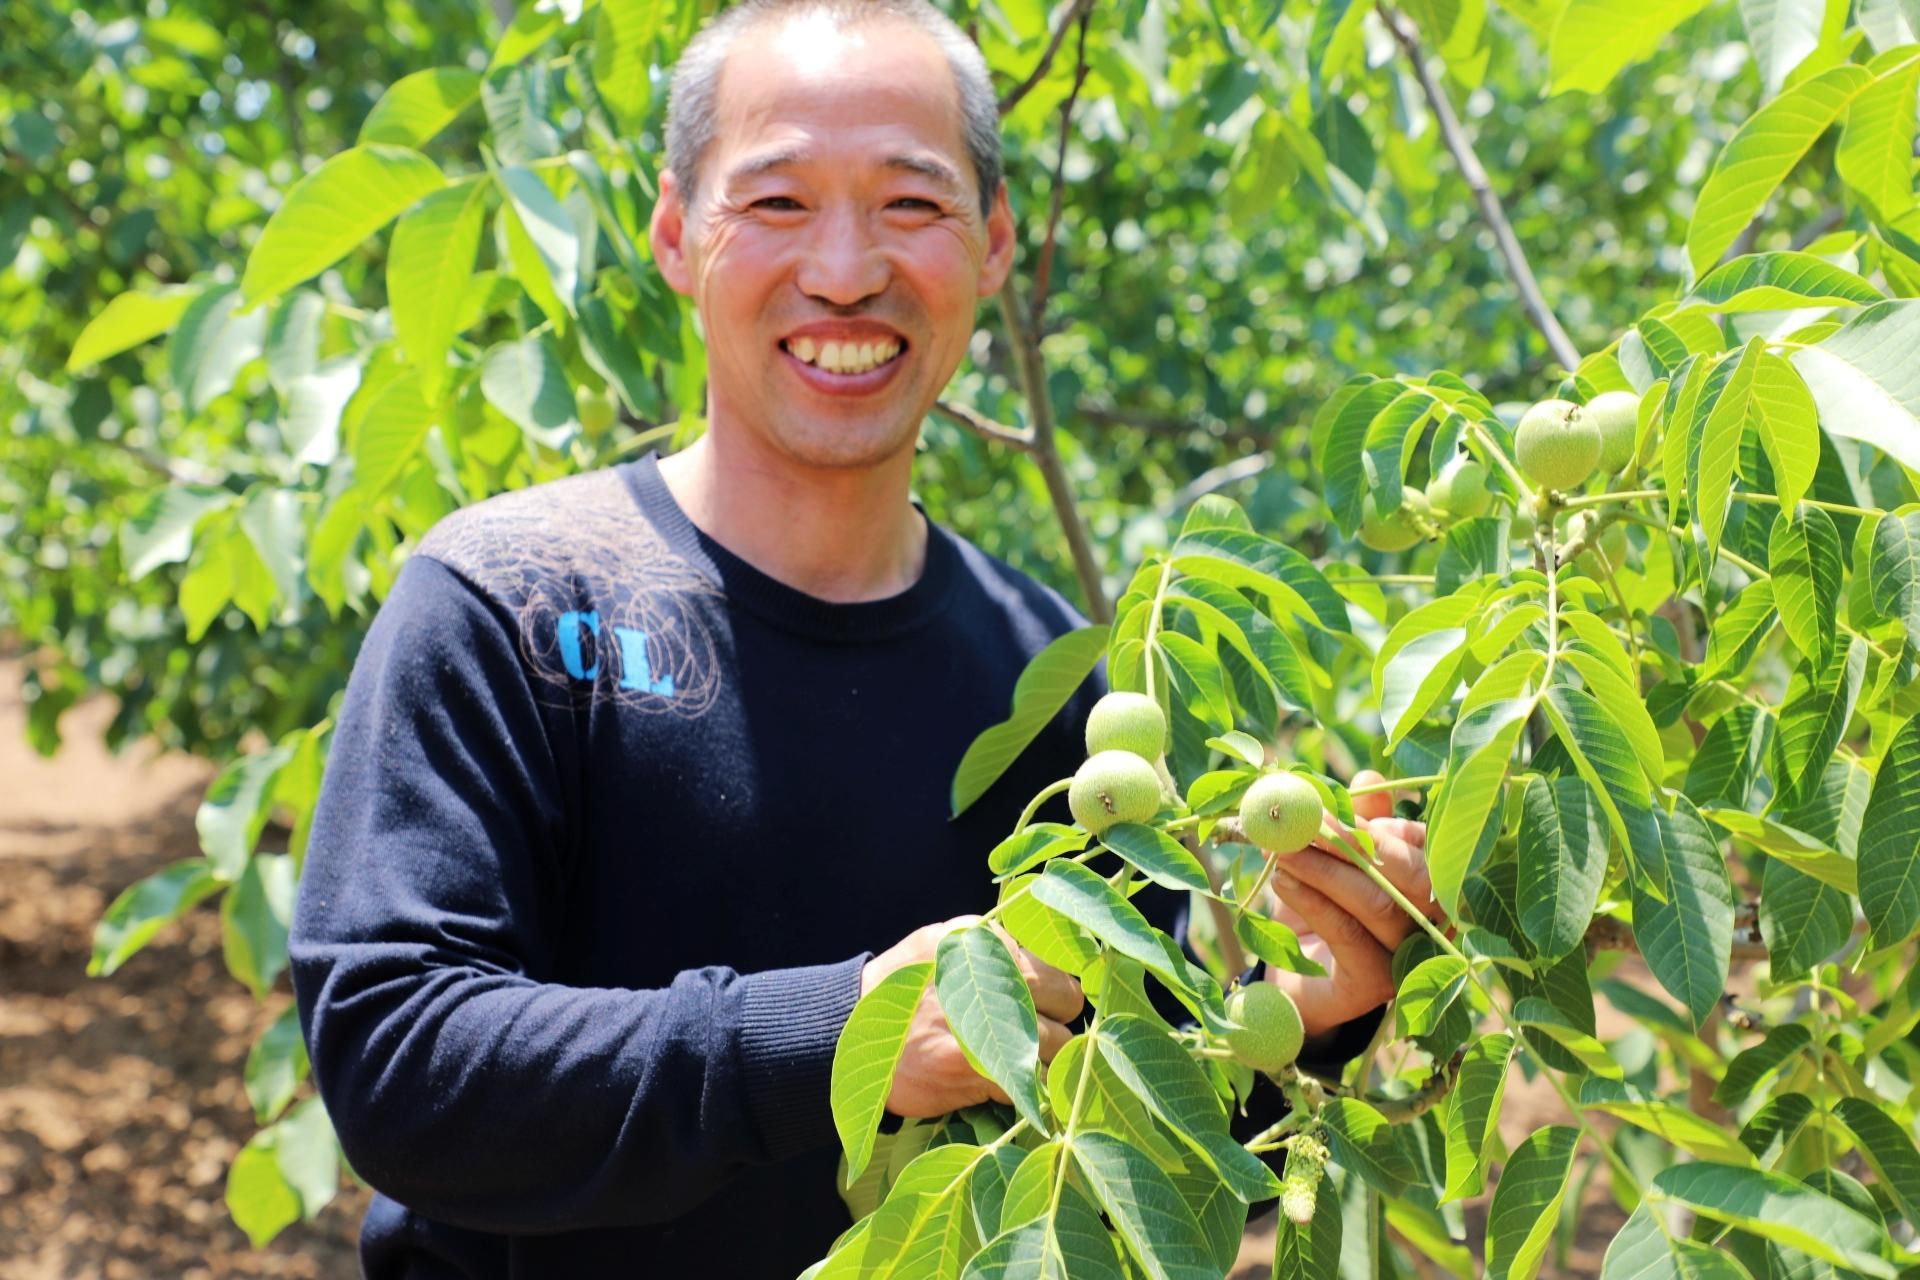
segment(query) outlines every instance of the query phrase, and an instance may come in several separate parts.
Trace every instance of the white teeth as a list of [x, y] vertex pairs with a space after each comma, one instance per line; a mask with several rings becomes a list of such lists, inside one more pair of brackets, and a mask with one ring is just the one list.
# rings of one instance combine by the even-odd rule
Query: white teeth
[[828, 341], [818, 346], [808, 337], [791, 340], [788, 351], [802, 361], [838, 374], [853, 375], [868, 372], [889, 361], [899, 354], [902, 345], [896, 340], [884, 339], [876, 343], [861, 343]]

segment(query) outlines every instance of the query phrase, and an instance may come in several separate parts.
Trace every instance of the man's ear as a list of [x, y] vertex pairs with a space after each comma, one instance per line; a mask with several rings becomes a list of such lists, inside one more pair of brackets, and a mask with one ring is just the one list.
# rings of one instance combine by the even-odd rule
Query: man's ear
[[675, 175], [670, 171], [662, 171], [659, 176], [659, 193], [650, 218], [649, 237], [653, 259], [662, 276], [674, 291], [692, 297], [693, 280], [687, 253], [687, 206]]
[[986, 219], [987, 247], [978, 293], [983, 299], [999, 291], [1012, 268], [1015, 250], [1015, 231], [1006, 182], [1002, 180], [999, 184]]

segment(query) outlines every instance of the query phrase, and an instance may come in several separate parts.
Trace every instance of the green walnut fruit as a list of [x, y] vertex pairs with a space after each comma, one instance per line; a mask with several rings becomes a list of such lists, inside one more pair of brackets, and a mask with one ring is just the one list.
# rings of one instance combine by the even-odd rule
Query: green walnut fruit
[[1596, 396], [1581, 409], [1580, 416], [1593, 424], [1600, 436], [1599, 470], [1604, 474], [1613, 474], [1625, 467], [1633, 459], [1641, 399], [1632, 393], [1623, 391], [1608, 391]]
[[1601, 444], [1599, 431], [1574, 403], [1552, 398], [1534, 405], [1523, 417], [1515, 433], [1515, 456], [1520, 469], [1532, 482], [1549, 489], [1567, 491], [1579, 489], [1593, 473], [1599, 461]]
[[1293, 853], [1307, 846], [1320, 832], [1324, 808], [1319, 793], [1309, 781], [1295, 773], [1280, 772], [1265, 775], [1257, 779], [1244, 794], [1239, 813], [1242, 830], [1249, 841], [1269, 852]]
[[1599, 546], [1610, 564], [1616, 568], [1625, 564], [1630, 546], [1626, 526], [1617, 522], [1607, 526], [1602, 532], [1599, 539]]
[[1077, 770], [1068, 792], [1070, 812], [1078, 823], [1096, 836], [1118, 823], [1150, 821], [1162, 804], [1162, 782], [1153, 765], [1132, 751], [1107, 749], [1092, 756]]
[[1383, 515], [1379, 510], [1371, 493], [1364, 499], [1362, 519], [1358, 532], [1359, 541], [1369, 548], [1384, 552], [1397, 552], [1412, 547], [1425, 537], [1425, 532], [1416, 520], [1430, 517], [1431, 508], [1427, 495], [1417, 488], [1402, 486], [1402, 505], [1394, 511]]
[[597, 436], [612, 426], [618, 415], [616, 403], [610, 393], [583, 388], [576, 392], [576, 411], [583, 433], [590, 437]]
[[1239, 1060], [1259, 1072], [1276, 1073], [1296, 1060], [1303, 1044], [1304, 1030], [1300, 1014], [1289, 996], [1271, 983], [1256, 981], [1235, 991], [1226, 1001], [1225, 1009], [1230, 1025], [1224, 1033], [1228, 1046]]
[[1517, 504], [1510, 523], [1510, 533], [1513, 538], [1524, 541], [1531, 539], [1536, 529], [1536, 522], [1533, 512], [1523, 500]]
[[1109, 692], [1097, 702], [1089, 715], [1085, 732], [1086, 747], [1090, 756], [1113, 750], [1128, 752], [1152, 762], [1164, 753], [1167, 728], [1166, 719], [1155, 699], [1136, 692]]
[[1487, 488], [1487, 472], [1482, 464], [1472, 458], [1459, 458], [1447, 465], [1429, 486], [1427, 496], [1433, 510], [1461, 520], [1485, 515], [1491, 505], [1492, 497]]

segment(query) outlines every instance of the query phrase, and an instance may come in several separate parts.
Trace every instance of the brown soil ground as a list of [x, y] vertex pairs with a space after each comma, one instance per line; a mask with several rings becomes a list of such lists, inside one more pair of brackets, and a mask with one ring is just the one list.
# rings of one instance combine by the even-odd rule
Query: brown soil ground
[[[357, 1275], [354, 1243], [368, 1193], [351, 1185], [312, 1223], [289, 1228], [265, 1250], [254, 1250], [228, 1217], [223, 1198], [227, 1164], [256, 1128], [241, 1083], [241, 1067], [253, 1039], [287, 1003], [285, 983], [269, 1005], [259, 1005], [224, 970], [216, 910], [204, 904], [107, 980], [86, 977], [93, 925], [112, 898], [131, 883], [198, 849], [192, 815], [212, 771], [202, 762], [138, 749], [116, 758], [99, 744], [111, 708], [99, 702], [80, 705], [64, 721], [66, 745], [56, 759], [42, 761], [25, 744], [17, 662], [0, 660], [0, 1280], [201, 1280], [245, 1276], [348, 1280]], [[1597, 1276], [1604, 1247], [1623, 1219], [1600, 1177], [1591, 1182], [1565, 1268], [1547, 1267], [1549, 1277]], [[1510, 1145], [1541, 1125], [1566, 1120], [1550, 1088], [1513, 1079], [1502, 1130]], [[1272, 1214], [1250, 1232], [1232, 1280], [1250, 1280], [1270, 1274]], [[1468, 1206], [1470, 1242], [1484, 1230], [1485, 1199]]]

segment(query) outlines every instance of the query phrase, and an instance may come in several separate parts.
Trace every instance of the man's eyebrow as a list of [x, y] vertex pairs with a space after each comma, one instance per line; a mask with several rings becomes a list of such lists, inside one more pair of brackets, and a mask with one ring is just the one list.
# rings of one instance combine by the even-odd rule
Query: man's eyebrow
[[803, 149], [792, 147], [749, 157], [733, 167], [726, 176], [729, 181], [747, 180], [802, 163], [806, 157]]
[[950, 193], [958, 195], [962, 190], [964, 185], [959, 175], [953, 168], [937, 158], [921, 154], [902, 154], [889, 157], [884, 163], [885, 168], [917, 174], [947, 188]]

